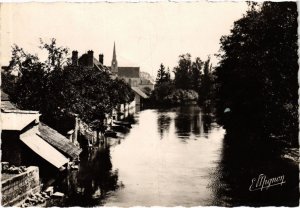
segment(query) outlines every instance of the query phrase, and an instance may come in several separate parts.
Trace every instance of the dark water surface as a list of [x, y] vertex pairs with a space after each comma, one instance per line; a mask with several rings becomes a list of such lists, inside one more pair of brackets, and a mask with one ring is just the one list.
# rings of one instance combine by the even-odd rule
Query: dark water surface
[[[147, 206], [155, 205], [166, 206], [204, 206], [208, 205], [229, 206], [246, 205], [251, 206], [276, 205], [297, 206], [299, 198], [298, 166], [289, 161], [273, 155], [268, 151], [253, 151], [260, 148], [251, 147], [242, 142], [233, 142], [238, 140], [243, 141], [246, 137], [242, 132], [226, 134], [225, 130], [214, 122], [213, 116], [209, 112], [202, 110], [197, 106], [186, 106], [167, 110], [146, 110], [139, 112], [136, 116], [136, 122], [127, 134], [118, 140], [111, 141], [114, 145], [104, 148], [96, 148], [89, 154], [85, 151], [81, 157], [81, 163], [78, 171], [73, 171], [56, 184], [56, 188], [68, 195], [63, 199], [51, 201], [49, 205], [64, 206], [95, 206], [100, 205], [125, 207], [138, 205]], [[253, 178], [257, 178], [261, 174], [265, 174], [269, 178], [284, 175], [285, 184], [274, 186], [262, 190], [248, 191]]]

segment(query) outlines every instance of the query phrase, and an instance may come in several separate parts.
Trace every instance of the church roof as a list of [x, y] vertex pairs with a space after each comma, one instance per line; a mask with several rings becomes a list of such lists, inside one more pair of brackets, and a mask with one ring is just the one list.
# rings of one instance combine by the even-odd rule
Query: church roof
[[121, 77], [135, 78], [139, 78], [139, 76], [140, 68], [138, 67], [118, 67], [118, 76]]

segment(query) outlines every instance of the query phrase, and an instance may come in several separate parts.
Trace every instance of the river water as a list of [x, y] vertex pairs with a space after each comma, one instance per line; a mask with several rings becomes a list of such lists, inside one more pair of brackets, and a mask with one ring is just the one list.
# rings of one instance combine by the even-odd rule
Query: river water
[[[284, 160], [271, 158], [264, 159], [264, 156], [252, 152], [248, 155], [247, 147], [232, 148], [230, 141], [238, 135], [228, 135], [224, 129], [216, 124], [211, 113], [206, 110], [201, 110], [197, 105], [190, 105], [166, 110], [148, 109], [135, 114], [135, 122], [129, 132], [120, 135], [120, 139], [110, 139], [111, 146], [95, 148], [91, 153], [84, 152], [81, 157], [81, 161], [78, 171], [72, 171], [57, 184], [55, 188], [67, 194], [63, 199], [51, 201], [49, 205], [64, 206], [115, 206], [126, 207], [138, 205], [145, 206], [152, 206], [156, 205], [163, 206], [199, 206], [214, 205], [221, 206], [244, 205], [296, 205], [298, 200], [298, 167]], [[249, 191], [252, 179], [259, 176], [260, 173], [272, 177], [284, 175], [287, 183], [267, 190]], [[248, 156], [253, 153], [253, 157]]]

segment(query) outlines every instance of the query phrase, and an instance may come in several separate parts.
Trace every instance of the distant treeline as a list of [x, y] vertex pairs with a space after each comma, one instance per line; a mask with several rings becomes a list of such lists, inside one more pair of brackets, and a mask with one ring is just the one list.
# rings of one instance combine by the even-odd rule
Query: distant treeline
[[210, 63], [210, 57], [206, 61], [202, 61], [198, 56], [193, 62], [190, 54], [184, 54], [179, 56], [178, 66], [175, 67], [173, 71], [175, 75], [175, 79], [171, 79], [170, 70], [165, 68], [165, 65], [161, 64], [157, 74], [156, 83], [153, 91], [150, 97], [150, 103], [154, 106], [171, 106], [184, 104], [193, 102], [200, 103], [206, 102], [212, 99], [213, 91], [213, 77], [211, 71], [212, 67]]
[[280, 144], [298, 146], [298, 62], [297, 6], [295, 2], [266, 2], [262, 3], [248, 3], [248, 10], [243, 17], [235, 22], [230, 34], [222, 37], [220, 41], [221, 47], [218, 56], [220, 61], [216, 67], [212, 68], [209, 57], [205, 62], [198, 58], [192, 62], [190, 54], [180, 55], [178, 65], [173, 70], [175, 78], [171, 80], [170, 70], [161, 65], [158, 71], [155, 88], [150, 97], [150, 103], [154, 106], [166, 106], [179, 105], [195, 101], [204, 106], [215, 107], [218, 123], [224, 126], [228, 132], [237, 130], [245, 131], [245, 135], [256, 132], [255, 138], [264, 138], [268, 141], [275, 141]]

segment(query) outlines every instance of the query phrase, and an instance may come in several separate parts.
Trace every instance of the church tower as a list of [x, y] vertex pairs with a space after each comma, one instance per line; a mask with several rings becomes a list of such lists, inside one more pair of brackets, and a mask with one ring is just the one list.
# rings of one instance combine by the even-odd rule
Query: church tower
[[115, 43], [114, 41], [113, 54], [113, 56], [111, 64], [111, 69], [112, 73], [117, 75], [118, 73], [118, 65], [116, 56]]

